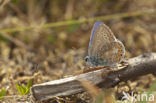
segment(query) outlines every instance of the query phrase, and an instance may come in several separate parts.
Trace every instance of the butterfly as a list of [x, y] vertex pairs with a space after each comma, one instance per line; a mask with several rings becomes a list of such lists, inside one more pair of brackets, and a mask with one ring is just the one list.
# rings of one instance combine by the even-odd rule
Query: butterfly
[[123, 60], [125, 53], [125, 48], [122, 42], [117, 39], [114, 35], [110, 28], [103, 23], [99, 21], [97, 21], [94, 25], [91, 35], [90, 40], [88, 51], [88, 56], [85, 57], [85, 61], [92, 65], [93, 66], [102, 66], [117, 67], [117, 63], [118, 64]]

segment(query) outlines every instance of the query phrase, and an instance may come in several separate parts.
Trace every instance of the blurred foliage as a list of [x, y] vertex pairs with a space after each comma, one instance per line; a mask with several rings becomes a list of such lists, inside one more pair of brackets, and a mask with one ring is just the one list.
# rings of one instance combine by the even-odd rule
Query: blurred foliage
[[4, 42], [9, 42], [9, 40], [8, 39], [4, 37], [0, 34], [0, 40]]
[[68, 33], [76, 31], [79, 27], [81, 25], [77, 24], [74, 24], [76, 25], [68, 26], [67, 28], [67, 32], [70, 32]]
[[[156, 81], [153, 81], [153, 82], [150, 87], [147, 91], [147, 92], [144, 93], [147, 94], [147, 98], [149, 98], [151, 94], [155, 96], [156, 94]], [[142, 100], [140, 103], [148, 103], [148, 101], [146, 101], [145, 97], [143, 102]], [[154, 97], [154, 99], [155, 99], [155, 98]]]
[[156, 81], [153, 81], [153, 82], [148, 90], [150, 92], [156, 91]]
[[106, 91], [102, 93], [96, 98], [94, 103], [115, 103], [115, 98], [113, 93], [109, 90], [104, 90]]
[[51, 34], [49, 36], [48, 34], [48, 39], [47, 40], [51, 43], [53, 43], [55, 41], [55, 37]]
[[0, 90], [0, 100], [2, 100], [6, 94], [7, 90], [4, 88]]

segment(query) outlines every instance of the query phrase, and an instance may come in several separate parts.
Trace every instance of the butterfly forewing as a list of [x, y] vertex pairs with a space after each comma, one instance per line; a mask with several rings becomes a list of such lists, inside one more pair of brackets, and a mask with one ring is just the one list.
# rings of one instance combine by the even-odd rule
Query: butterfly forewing
[[94, 27], [93, 27], [90, 39], [89, 48], [91, 47], [95, 33], [97, 29], [98, 29], [101, 24], [104, 24], [101, 22], [97, 21], [94, 25]]
[[91, 56], [95, 56], [95, 57], [99, 56], [98, 54], [100, 53], [97, 53], [101, 51], [100, 50], [103, 46], [104, 48], [104, 50], [108, 48], [110, 48], [110, 42], [115, 41], [116, 38], [115, 37], [110, 29], [106, 25], [101, 22], [96, 22], [93, 28], [90, 40], [89, 48], [88, 52], [90, 57]]

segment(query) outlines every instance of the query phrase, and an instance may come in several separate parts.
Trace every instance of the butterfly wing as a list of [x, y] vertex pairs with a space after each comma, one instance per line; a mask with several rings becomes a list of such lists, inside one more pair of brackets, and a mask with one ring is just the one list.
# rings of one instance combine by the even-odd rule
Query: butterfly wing
[[125, 55], [125, 48], [122, 42], [117, 39], [116, 40], [113, 45], [113, 48], [117, 50], [117, 52], [115, 52], [115, 58], [113, 60], [118, 63], [122, 61]]
[[122, 41], [121, 43], [120, 41], [116, 39], [116, 40], [111, 42], [108, 44], [106, 45], [108, 46], [104, 45], [99, 48], [99, 51], [97, 55], [98, 55], [98, 58], [103, 58], [101, 59], [105, 61], [105, 64], [102, 65], [106, 65], [111, 66], [113, 64], [117, 64], [121, 62], [124, 57], [125, 53], [125, 49], [123, 43], [122, 45]]
[[91, 48], [93, 41], [93, 40], [95, 33], [101, 24], [104, 24], [102, 22], [98, 21], [94, 24], [94, 27], [93, 27], [90, 39], [89, 48]]
[[89, 56], [92, 56], [97, 57], [98, 55], [99, 49], [104, 46], [106, 48], [110, 48], [109, 46], [111, 41], [115, 41], [116, 38], [115, 37], [112, 32], [109, 28], [110, 27], [108, 27], [103, 23], [99, 21], [97, 21], [94, 25], [91, 36], [89, 46], [88, 52]]

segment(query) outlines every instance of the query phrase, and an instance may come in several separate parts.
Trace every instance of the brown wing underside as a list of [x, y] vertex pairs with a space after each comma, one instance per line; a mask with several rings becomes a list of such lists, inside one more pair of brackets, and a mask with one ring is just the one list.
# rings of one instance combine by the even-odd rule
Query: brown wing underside
[[116, 40], [117, 41], [111, 42], [108, 46], [107, 44], [107, 49], [105, 45], [103, 46], [105, 47], [100, 47], [100, 52], [98, 52], [97, 56], [98, 54], [98, 58], [102, 58], [108, 60], [108, 62], [111, 61], [109, 62], [119, 63], [123, 58], [125, 51], [124, 47], [122, 43], [120, 41]]
[[95, 33], [94, 36], [91, 47], [89, 49], [89, 56], [97, 56], [97, 55], [99, 51], [100, 47], [102, 47], [102, 46], [107, 48], [107, 45], [110, 45], [110, 42], [117, 40], [116, 39], [112, 32], [109, 28], [109, 26], [108, 28], [105, 24], [101, 24]]

